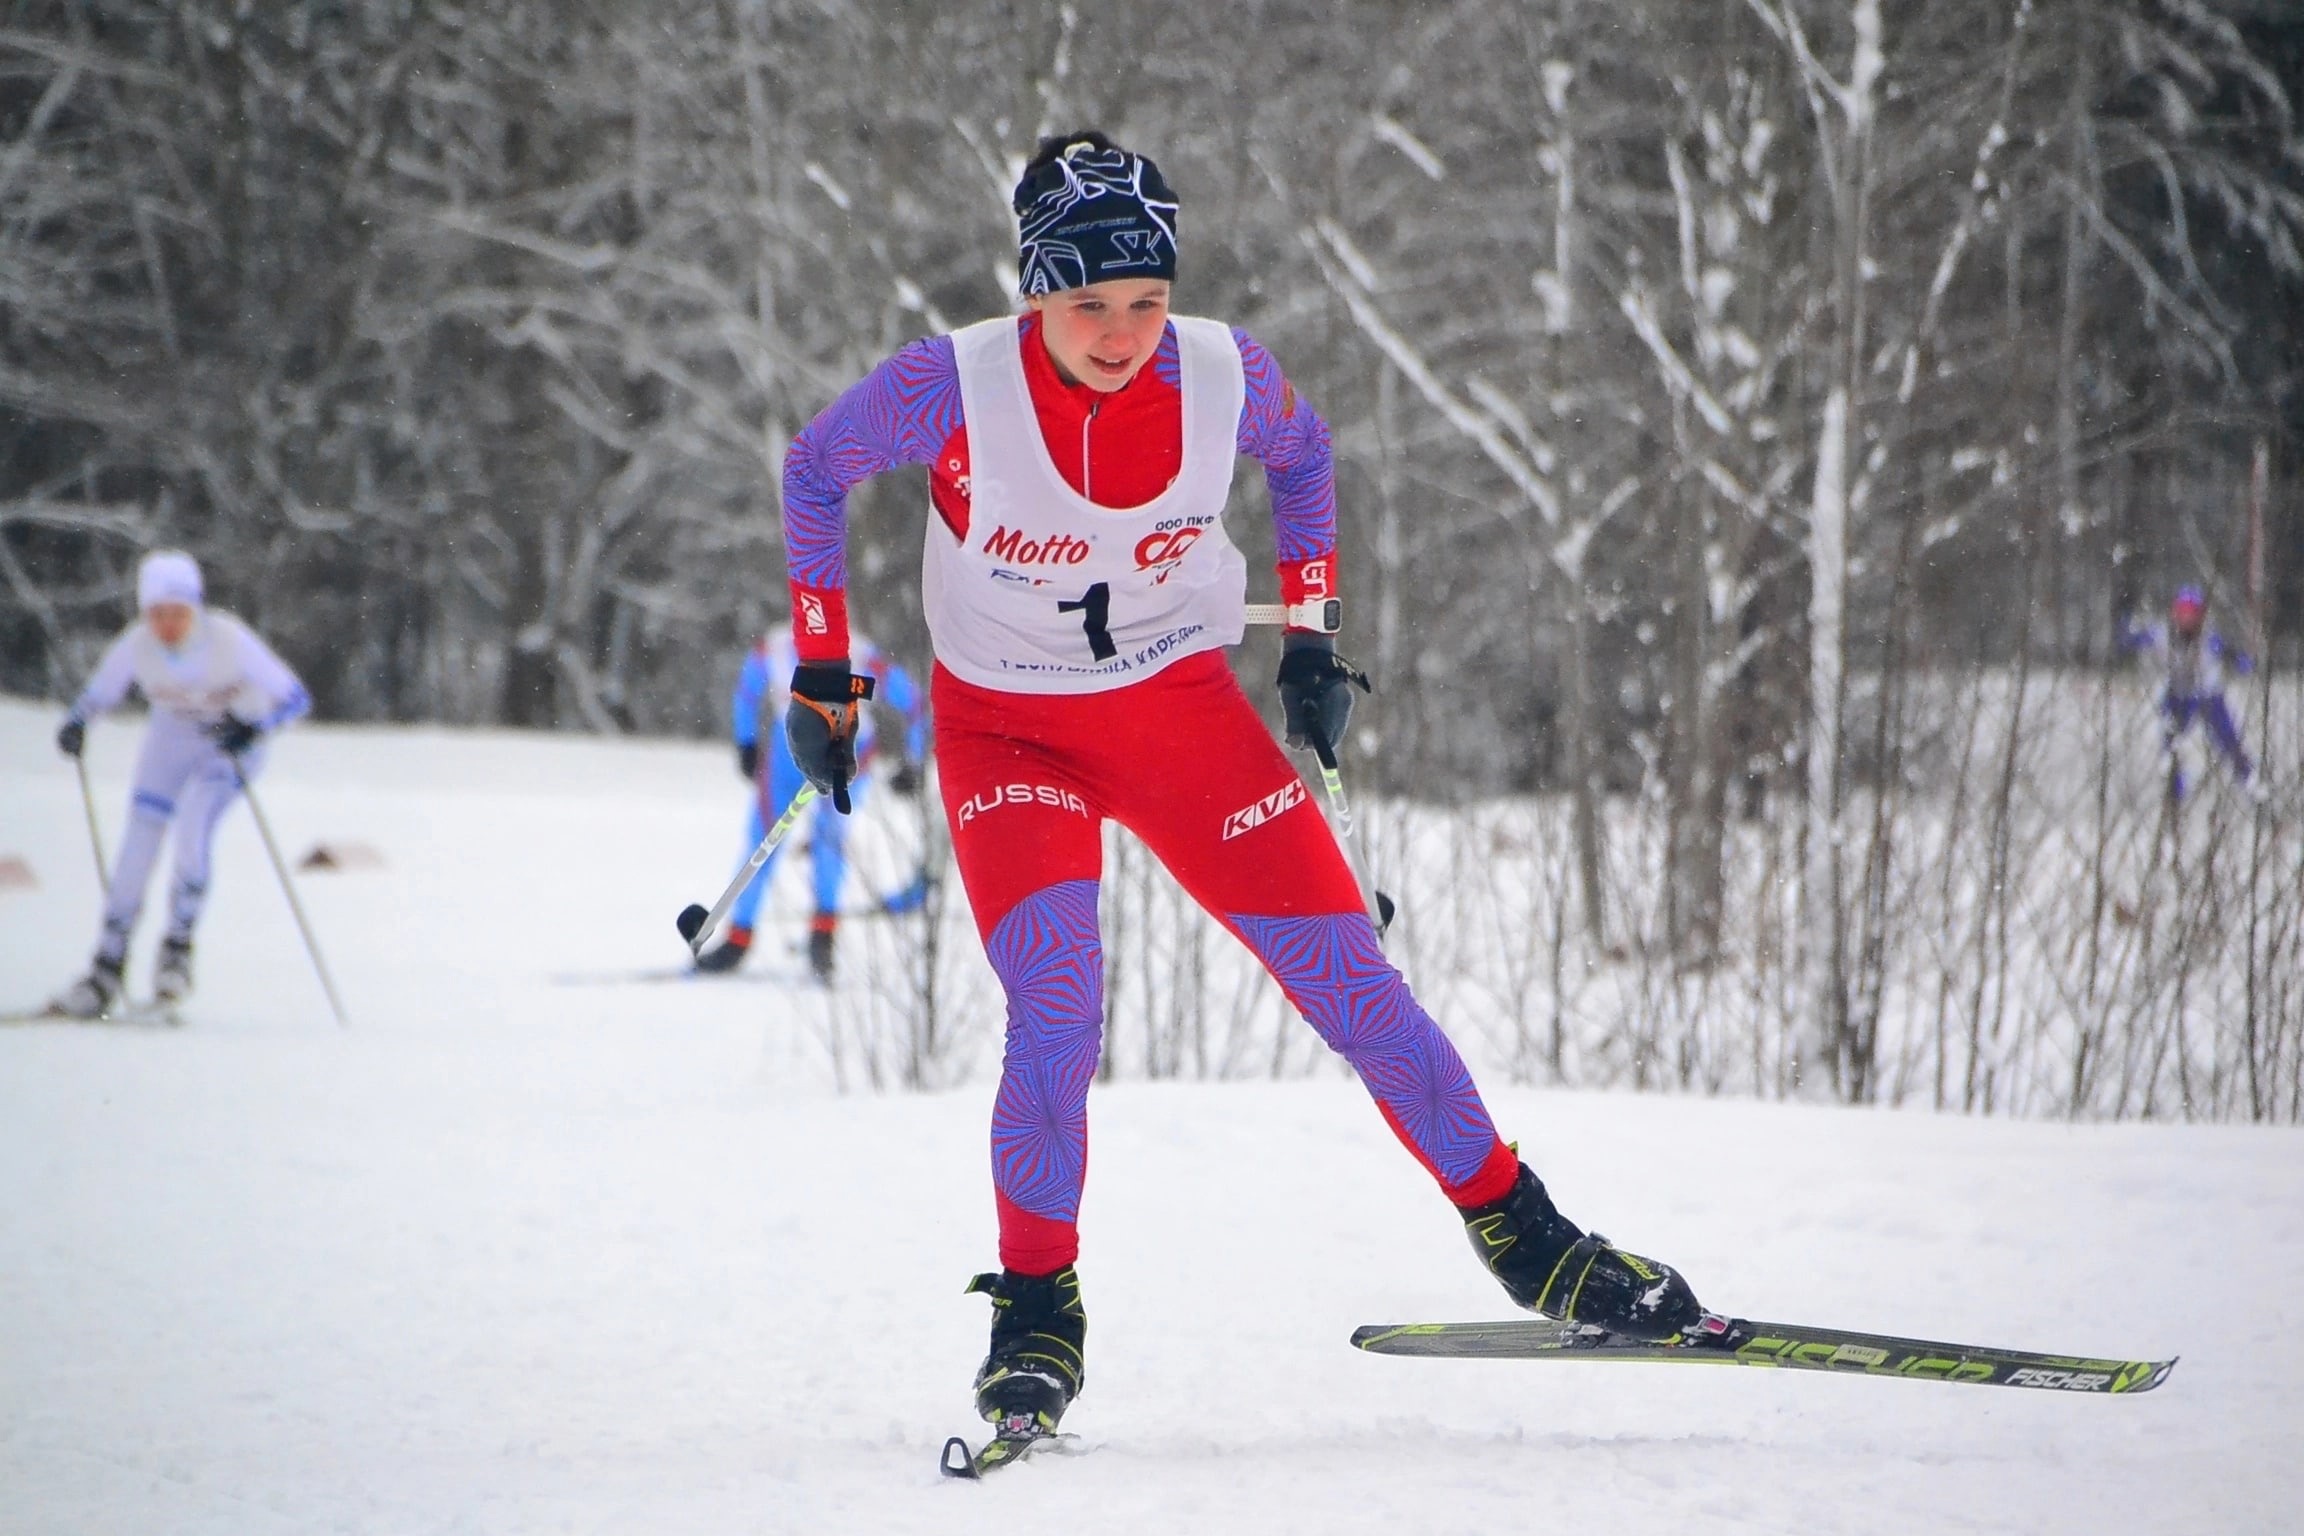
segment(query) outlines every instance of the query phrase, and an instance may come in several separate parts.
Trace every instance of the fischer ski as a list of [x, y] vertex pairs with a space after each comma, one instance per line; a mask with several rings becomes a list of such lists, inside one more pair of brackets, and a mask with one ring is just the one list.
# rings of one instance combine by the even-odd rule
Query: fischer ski
[[1540, 1320], [1363, 1326], [1350, 1336], [1353, 1346], [1372, 1353], [1421, 1357], [1640, 1361], [1751, 1366], [2102, 1394], [2132, 1394], [2153, 1390], [2166, 1379], [2178, 1361], [2100, 1359], [1904, 1338], [1889, 1335], [1709, 1316], [1697, 1336], [1671, 1342], [1637, 1340], [1590, 1327]]

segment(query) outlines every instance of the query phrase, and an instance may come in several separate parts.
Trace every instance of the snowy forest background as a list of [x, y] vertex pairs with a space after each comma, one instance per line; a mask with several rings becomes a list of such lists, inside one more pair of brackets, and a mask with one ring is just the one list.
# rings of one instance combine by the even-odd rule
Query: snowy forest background
[[[1989, 1112], [2304, 1119], [2304, 833], [2211, 784], [2179, 817], [2164, 802], [2150, 679], [2117, 653], [2115, 616], [2158, 611], [2179, 580], [2208, 587], [2219, 628], [2273, 664], [2234, 689], [2254, 749], [2291, 793], [2304, 740], [2304, 127], [2304, 7], [2267, 0], [1612, 0], [1116, 5], [613, 0], [0, 0], [0, 690], [64, 699], [129, 612], [136, 555], [178, 544], [311, 681], [323, 718], [715, 735], [740, 649], [783, 605], [774, 471], [793, 431], [901, 341], [1004, 310], [1011, 287], [1007, 188], [1040, 134], [1096, 123], [1157, 157], [1184, 201], [1180, 308], [1247, 326], [1334, 429], [1350, 653], [1377, 677], [1349, 757], [1380, 879], [1403, 900], [1391, 948], [1450, 1029], [1526, 1079], [1921, 1103]], [[1124, 841], [1110, 871], [1111, 1073], [1220, 1076], [1320, 1070], [1313, 1043]], [[870, 941], [892, 949], [843, 1046], [873, 1082], [941, 1082], [998, 1025], [949, 910]], [[925, 662], [915, 571], [924, 486], [893, 476], [857, 497], [850, 556], [858, 621], [906, 661]], [[1234, 535], [1269, 546], [1254, 474], [1240, 478]], [[1269, 696], [1271, 639], [1241, 654], [1254, 697]]]

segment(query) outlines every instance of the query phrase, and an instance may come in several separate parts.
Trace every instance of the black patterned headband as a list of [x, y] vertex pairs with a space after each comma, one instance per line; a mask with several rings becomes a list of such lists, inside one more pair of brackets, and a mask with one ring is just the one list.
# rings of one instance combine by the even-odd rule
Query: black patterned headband
[[1063, 155], [1027, 175], [1014, 192], [1013, 205], [1019, 220], [1019, 287], [1027, 297], [1120, 278], [1174, 279], [1177, 259], [1176, 235], [1178, 203], [1154, 162], [1119, 148], [1102, 149], [1084, 142], [1069, 146]]

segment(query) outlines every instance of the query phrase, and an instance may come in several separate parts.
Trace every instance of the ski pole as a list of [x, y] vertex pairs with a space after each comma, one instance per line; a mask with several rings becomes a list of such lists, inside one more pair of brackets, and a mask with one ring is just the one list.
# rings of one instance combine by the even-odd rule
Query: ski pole
[[[1310, 600], [1293, 606], [1280, 603], [1249, 603], [1244, 605], [1244, 623], [1251, 626], [1293, 626], [1333, 636], [1341, 627], [1341, 601], [1335, 598]], [[1322, 781], [1340, 839], [1352, 832], [1353, 820], [1333, 746], [1322, 733], [1314, 731], [1309, 739], [1319, 761]]]
[[1363, 871], [1350, 841], [1354, 823], [1352, 810], [1344, 788], [1339, 762], [1333, 744], [1316, 725], [1306, 733], [1319, 765], [1324, 790], [1329, 804], [1338, 844], [1362, 892], [1379, 937], [1385, 934], [1396, 913], [1396, 904], [1388, 894], [1375, 888]]
[[251, 784], [234, 759], [234, 771], [239, 787], [246, 799], [323, 990], [340, 1027], [348, 1027], [348, 1020], [272, 832]]
[[[1388, 894], [1376, 889], [1364, 874], [1350, 844], [1354, 818], [1333, 745], [1317, 730], [1310, 733], [1310, 742], [1318, 760], [1323, 788], [1339, 843], [1368, 904], [1370, 915], [1381, 938], [1396, 914], [1396, 904]], [[1244, 622], [1252, 626], [1289, 626], [1334, 636], [1341, 627], [1341, 600], [1334, 598], [1313, 599], [1292, 605], [1281, 603], [1245, 603]]]
[[1343, 784], [1339, 765], [1324, 734], [1314, 733], [1311, 738], [1319, 764], [1323, 785], [1340, 835], [1349, 835], [1353, 828], [1353, 815]]
[[676, 926], [693, 956], [700, 955], [703, 947], [733, 903], [796, 823], [805, 809], [817, 799], [819, 793], [812, 783], [804, 783], [787, 808], [768, 831], [736, 876], [709, 911], [700, 904], [690, 904], [677, 915]]
[[88, 770], [83, 755], [76, 753], [74, 759], [89, 834], [99, 877], [100, 887], [109, 901], [109, 864], [102, 841], [99, 821]]

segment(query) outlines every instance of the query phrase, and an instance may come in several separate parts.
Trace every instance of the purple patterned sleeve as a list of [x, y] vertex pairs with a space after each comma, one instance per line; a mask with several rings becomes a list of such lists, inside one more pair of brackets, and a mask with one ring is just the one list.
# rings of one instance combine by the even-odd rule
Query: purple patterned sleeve
[[1278, 559], [1284, 562], [1305, 562], [1334, 553], [1336, 542], [1336, 514], [1332, 452], [1327, 425], [1309, 403], [1296, 396], [1271, 354], [1243, 330], [1233, 328], [1246, 376], [1246, 397], [1238, 434], [1238, 452], [1258, 459], [1264, 467], [1274, 518]]
[[953, 344], [948, 336], [934, 336], [910, 344], [888, 359], [819, 414], [793, 441], [784, 459], [782, 521], [792, 582], [821, 591], [845, 589], [845, 508], [847, 492], [862, 480], [900, 465], [928, 463], [962, 423], [962, 408]]

